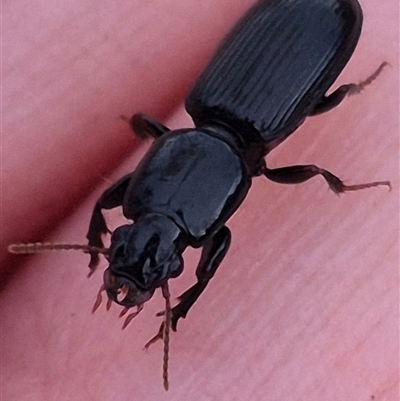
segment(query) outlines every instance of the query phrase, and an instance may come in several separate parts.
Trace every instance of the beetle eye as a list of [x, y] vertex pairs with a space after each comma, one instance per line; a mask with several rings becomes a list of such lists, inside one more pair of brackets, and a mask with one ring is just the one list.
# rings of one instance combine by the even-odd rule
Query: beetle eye
[[113, 253], [112, 258], [114, 261], [123, 258], [125, 254], [125, 247], [124, 245], [120, 245]]

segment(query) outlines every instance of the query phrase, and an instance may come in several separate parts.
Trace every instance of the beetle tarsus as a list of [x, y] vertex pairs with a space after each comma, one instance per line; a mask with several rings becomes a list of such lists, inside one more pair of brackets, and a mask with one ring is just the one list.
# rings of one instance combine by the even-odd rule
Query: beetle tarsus
[[386, 186], [389, 188], [389, 192], [392, 189], [390, 181], [380, 181], [376, 182], [372, 182], [363, 184], [350, 185], [346, 185], [342, 183], [341, 191], [337, 193], [341, 193], [351, 191], [357, 191], [363, 189], [375, 187], [380, 186]]
[[349, 96], [360, 93], [376, 79], [381, 73], [385, 67], [389, 65], [386, 61], [385, 61], [380, 64], [380, 65], [373, 73], [364, 80], [360, 82], [357, 84], [349, 84], [348, 94]]

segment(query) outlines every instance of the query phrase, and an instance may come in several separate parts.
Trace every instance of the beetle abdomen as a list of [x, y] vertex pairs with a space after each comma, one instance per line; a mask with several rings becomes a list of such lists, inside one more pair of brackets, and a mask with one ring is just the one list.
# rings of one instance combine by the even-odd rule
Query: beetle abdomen
[[207, 67], [201, 75], [186, 100], [186, 109], [198, 126], [213, 119], [221, 121], [239, 129], [244, 125], [259, 132], [266, 142], [285, 137], [299, 125], [336, 79], [353, 52], [361, 32], [362, 18], [361, 8], [356, 0], [265, 0], [257, 3], [235, 28], [222, 44]]

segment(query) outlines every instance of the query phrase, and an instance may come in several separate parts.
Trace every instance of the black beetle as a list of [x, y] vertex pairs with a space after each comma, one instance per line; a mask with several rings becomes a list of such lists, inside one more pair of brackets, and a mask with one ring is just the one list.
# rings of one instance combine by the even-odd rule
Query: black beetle
[[[148, 116], [136, 113], [129, 121], [134, 130], [140, 137], [151, 136], [155, 141], [134, 172], [125, 176], [104, 192], [95, 205], [87, 237], [90, 246], [103, 248], [102, 235], [108, 232], [102, 210], [122, 206], [125, 217], [134, 221], [118, 228], [111, 234], [111, 243], [107, 257], [109, 265], [104, 274], [104, 286], [109, 299], [128, 308], [141, 305], [150, 299], [156, 290], [170, 279], [179, 276], [183, 269], [182, 253], [189, 246], [196, 248], [202, 247], [202, 254], [196, 271], [197, 283], [181, 295], [178, 303], [172, 310], [171, 328], [175, 331], [179, 318], [184, 318], [212, 278], [227, 252], [231, 241], [231, 233], [225, 224], [240, 205], [250, 189], [252, 178], [263, 175], [273, 181], [283, 183], [301, 183], [317, 175], [322, 175], [332, 190], [337, 193], [381, 185], [391, 185], [386, 181], [348, 186], [330, 172], [313, 165], [293, 166], [275, 169], [267, 168], [264, 157], [291, 134], [307, 117], [325, 112], [335, 107], [349, 94], [357, 92], [376, 78], [386, 63], [360, 84], [350, 84], [341, 86], [330, 94], [325, 95], [352, 55], [360, 35], [362, 23], [362, 11], [357, 0], [260, 0], [240, 21], [223, 42], [187, 97], [185, 105], [195, 124], [195, 128], [172, 131]], [[98, 252], [91, 251], [90, 268], [93, 272], [98, 262]]]

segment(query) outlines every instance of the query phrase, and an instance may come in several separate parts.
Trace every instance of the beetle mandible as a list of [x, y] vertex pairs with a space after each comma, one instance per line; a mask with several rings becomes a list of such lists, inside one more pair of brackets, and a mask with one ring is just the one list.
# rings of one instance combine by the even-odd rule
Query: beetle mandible
[[[177, 305], [172, 308], [171, 328], [176, 330], [178, 320], [185, 317], [214, 275], [227, 252], [231, 241], [231, 232], [225, 224], [246, 197], [254, 177], [263, 176], [275, 182], [292, 184], [301, 183], [317, 175], [324, 178], [333, 192], [338, 193], [382, 185], [391, 185], [386, 181], [347, 186], [335, 175], [314, 165], [300, 165], [274, 169], [267, 168], [264, 157], [300, 126], [306, 117], [323, 113], [336, 107], [347, 95], [358, 92], [375, 79], [384, 67], [385, 62], [369, 77], [359, 84], [342, 85], [330, 94], [325, 95], [352, 55], [360, 35], [362, 24], [362, 12], [358, 0], [261, 0], [251, 8], [222, 43], [186, 98], [185, 107], [195, 124], [195, 128], [171, 131], [162, 124], [143, 114], [135, 114], [129, 121], [134, 131], [141, 137], [153, 137], [155, 141], [134, 172], [125, 176], [103, 193], [96, 203], [90, 222], [87, 238], [90, 246], [103, 248], [102, 236], [109, 232], [101, 210], [122, 206], [124, 216], [134, 222], [117, 228], [111, 235], [111, 243], [107, 257], [109, 265], [104, 274], [104, 288], [109, 299], [127, 308], [140, 307], [152, 297], [156, 289], [163, 286], [169, 279], [179, 276], [183, 269], [182, 253], [188, 247], [203, 249], [196, 271], [197, 283], [182, 294]], [[92, 273], [99, 262], [98, 253], [91, 250], [90, 268]]]

